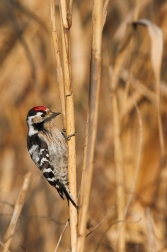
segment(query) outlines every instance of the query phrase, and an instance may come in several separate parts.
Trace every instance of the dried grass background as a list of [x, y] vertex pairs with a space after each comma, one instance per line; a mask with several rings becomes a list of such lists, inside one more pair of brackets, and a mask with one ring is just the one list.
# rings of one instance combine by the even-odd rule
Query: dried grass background
[[[134, 20], [135, 1], [110, 1], [106, 21], [103, 32], [103, 42], [102, 53], [103, 61], [99, 108], [99, 115], [94, 166], [94, 171], [87, 229], [87, 233], [97, 225], [112, 208], [111, 212], [96, 230], [86, 238], [86, 249], [90, 251], [113, 251], [117, 239], [120, 222], [118, 211], [121, 203], [117, 193], [120, 185], [123, 189], [122, 200], [127, 204], [134, 178], [139, 152], [139, 142], [142, 137], [142, 149], [139, 174], [135, 186], [135, 192], [126, 217], [124, 227], [124, 232], [126, 243], [126, 251], [167, 251], [167, 204], [166, 200], [167, 188], [166, 152], [167, 126], [167, 29], [167, 3], [163, 1], [144, 0], [140, 2], [138, 18], [149, 20], [161, 28], [163, 36], [163, 50], [160, 81], [160, 100], [159, 104], [164, 144], [164, 153], [160, 144], [157, 111], [156, 75], [151, 60], [152, 54], [151, 49], [152, 43], [147, 30], [140, 25], [131, 42], [126, 25]], [[26, 145], [27, 126], [25, 120], [29, 109], [37, 105], [46, 105], [54, 111], [60, 111], [60, 102], [58, 88], [56, 83], [54, 51], [51, 34], [51, 28], [49, 10], [49, 1], [28, 1], [0, 0], [0, 102], [1, 108], [0, 121], [0, 240], [2, 245], [26, 172], [31, 172], [31, 182], [23, 208], [11, 244], [10, 251], [32, 251], [49, 252], [54, 250], [61, 233], [69, 216], [67, 202], [61, 200], [56, 191], [46, 181], [30, 159]], [[91, 31], [91, 17], [93, 1], [74, 1], [73, 12], [73, 24], [71, 30], [72, 79], [75, 104], [77, 170], [78, 192], [80, 186], [85, 134], [87, 109], [90, 65]], [[114, 118], [112, 88], [117, 99], [119, 128], [118, 134], [121, 145], [120, 153], [116, 152], [114, 145]], [[119, 179], [115, 175], [116, 162], [115, 153], [119, 158], [122, 154], [123, 184], [118, 184]], [[58, 251], [65, 251], [70, 247], [69, 226], [59, 246]], [[116, 88], [111, 86], [116, 66], [120, 66], [120, 71], [114, 77], [118, 78]], [[135, 105], [136, 104], [140, 112], [142, 123], [142, 136], [140, 132], [139, 118]], [[155, 47], [154, 51], [156, 55], [155, 62], [158, 61], [160, 50]], [[58, 118], [58, 127], [62, 129], [61, 118]], [[122, 49], [118, 52], [118, 46], [122, 43]], [[58, 13], [58, 1], [56, 1], [56, 10]]]

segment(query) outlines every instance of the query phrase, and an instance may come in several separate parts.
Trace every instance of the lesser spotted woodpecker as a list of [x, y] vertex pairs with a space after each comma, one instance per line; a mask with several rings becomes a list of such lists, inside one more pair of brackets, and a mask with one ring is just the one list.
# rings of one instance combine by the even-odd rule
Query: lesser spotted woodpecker
[[71, 201], [73, 205], [77, 208], [77, 206], [72, 197], [69, 190], [68, 183], [68, 146], [64, 135], [56, 126], [56, 118], [60, 113], [51, 112], [49, 109], [44, 106], [38, 106], [29, 110], [27, 117], [28, 130], [27, 143], [28, 150], [30, 155], [32, 159], [36, 165], [40, 170], [49, 183], [56, 188], [61, 198], [64, 199], [64, 194], [66, 197], [68, 202]]

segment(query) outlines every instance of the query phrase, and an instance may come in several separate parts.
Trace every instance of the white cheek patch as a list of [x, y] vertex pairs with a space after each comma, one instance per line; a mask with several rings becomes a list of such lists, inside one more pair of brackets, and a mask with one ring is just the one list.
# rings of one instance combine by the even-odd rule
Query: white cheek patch
[[39, 132], [35, 129], [34, 128], [33, 124], [42, 122], [42, 120], [43, 120], [41, 116], [43, 113], [41, 112], [37, 112], [36, 115], [28, 117], [27, 120], [27, 122], [29, 129], [28, 135], [31, 136], [37, 133]]
[[33, 116], [27, 118], [27, 123], [29, 126], [33, 124], [32, 123]]
[[29, 125], [29, 130], [28, 135], [31, 136], [37, 133], [38, 133], [38, 131], [34, 129], [33, 125]]

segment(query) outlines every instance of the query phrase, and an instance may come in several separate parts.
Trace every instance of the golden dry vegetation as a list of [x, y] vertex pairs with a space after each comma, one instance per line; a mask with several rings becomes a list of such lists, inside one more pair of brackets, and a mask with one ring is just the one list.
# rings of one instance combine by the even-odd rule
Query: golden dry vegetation
[[[102, 47], [102, 75], [99, 99], [98, 120], [98, 125], [95, 149], [94, 168], [87, 224], [87, 234], [100, 224], [86, 239], [85, 250], [93, 251], [162, 252], [167, 252], [167, 164], [166, 160], [167, 120], [167, 15], [167, 1], [153, 1], [149, 0], [133, 1], [112, 1], [108, 4], [106, 21], [103, 28]], [[19, 217], [10, 247], [8, 251], [50, 252], [55, 250], [59, 238], [69, 217], [67, 201], [62, 201], [54, 188], [47, 183], [31, 160], [27, 151], [26, 140], [27, 131], [26, 118], [29, 109], [38, 105], [44, 105], [55, 111], [61, 111], [58, 85], [56, 79], [56, 70], [49, 9], [49, 1], [33, 0], [35, 1], [0, 0], [0, 101], [1, 106], [0, 121], [0, 248], [3, 252], [6, 234], [26, 173], [31, 172], [30, 185], [27, 192], [24, 205]], [[77, 181], [78, 195], [80, 190], [84, 151], [90, 76], [90, 69], [93, 1], [86, 0], [82, 1], [73, 1], [72, 27], [70, 31], [72, 80], [74, 99], [76, 138]], [[70, 247], [69, 225], [58, 247], [58, 251], [67, 251]], [[55, 1], [56, 7], [56, 21], [59, 40], [60, 52], [62, 52], [59, 6], [59, 1]], [[62, 128], [61, 116], [57, 123], [59, 128]]]

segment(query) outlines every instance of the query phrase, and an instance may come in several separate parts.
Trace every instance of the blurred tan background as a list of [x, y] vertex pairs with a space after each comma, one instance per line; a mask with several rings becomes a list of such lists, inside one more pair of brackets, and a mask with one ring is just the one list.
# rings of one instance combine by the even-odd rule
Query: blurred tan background
[[[57, 243], [59, 237], [68, 218], [68, 207], [66, 201], [62, 201], [55, 189], [48, 184], [30, 159], [26, 145], [26, 138], [27, 132], [26, 117], [29, 109], [38, 105], [44, 105], [55, 111], [61, 111], [58, 89], [56, 82], [54, 51], [52, 41], [49, 8], [49, 1], [33, 0], [26, 1], [12, 0], [0, 0], [0, 103], [1, 107], [0, 120], [0, 241], [2, 241], [13, 212], [13, 208], [23, 182], [24, 176], [30, 170], [32, 174], [31, 185], [12, 242], [10, 251], [38, 251], [42, 252], [53, 251]], [[150, 61], [150, 43], [147, 32], [143, 32], [137, 45], [129, 53], [123, 69], [132, 73], [136, 80], [140, 81], [148, 89], [141, 92], [140, 87], [136, 88], [132, 85], [133, 93], [141, 113], [143, 128], [143, 143], [140, 170], [136, 186], [135, 193], [128, 216], [130, 223], [126, 228], [127, 251], [148, 251], [150, 240], [147, 223], [148, 210], [154, 227], [156, 251], [167, 251], [166, 247], [167, 229], [166, 178], [165, 159], [162, 164], [162, 156], [160, 151], [155, 96], [155, 78]], [[88, 231], [100, 222], [110, 209], [115, 206], [112, 212], [99, 227], [86, 240], [86, 248], [90, 251], [113, 251], [114, 242], [116, 238], [116, 225], [112, 224], [117, 221], [117, 206], [114, 157], [112, 104], [109, 83], [109, 63], [114, 64], [119, 43], [123, 40], [127, 22], [132, 22], [135, 4], [133, 0], [115, 1], [110, 0], [107, 17], [103, 32], [103, 46], [102, 50], [103, 60], [102, 78], [100, 94], [98, 131], [97, 136], [91, 199], [88, 223]], [[71, 45], [72, 79], [75, 104], [77, 171], [78, 191], [80, 186], [84, 144], [86, 118], [88, 99], [89, 75], [91, 40], [91, 27], [92, 1], [87, 0], [81, 1], [74, 1], [73, 16], [73, 25], [71, 29]], [[139, 133], [138, 119], [134, 104], [132, 93], [129, 91], [123, 109], [121, 101], [126, 88], [126, 78], [121, 76], [118, 87], [118, 95], [120, 114], [121, 135], [125, 176], [125, 195], [127, 199], [133, 182], [138, 153]], [[140, 5], [139, 18], [149, 19], [162, 29], [164, 47], [161, 71], [160, 107], [166, 156], [167, 122], [167, 28], [167, 1], [160, 1], [142, 0]], [[70, 247], [68, 230], [64, 235], [58, 251], [65, 251]], [[61, 115], [58, 120], [58, 126], [61, 130]], [[56, 1], [56, 10], [58, 15], [58, 1]], [[153, 97], [149, 96], [148, 90], [152, 91]], [[60, 28], [59, 18], [56, 26]]]

